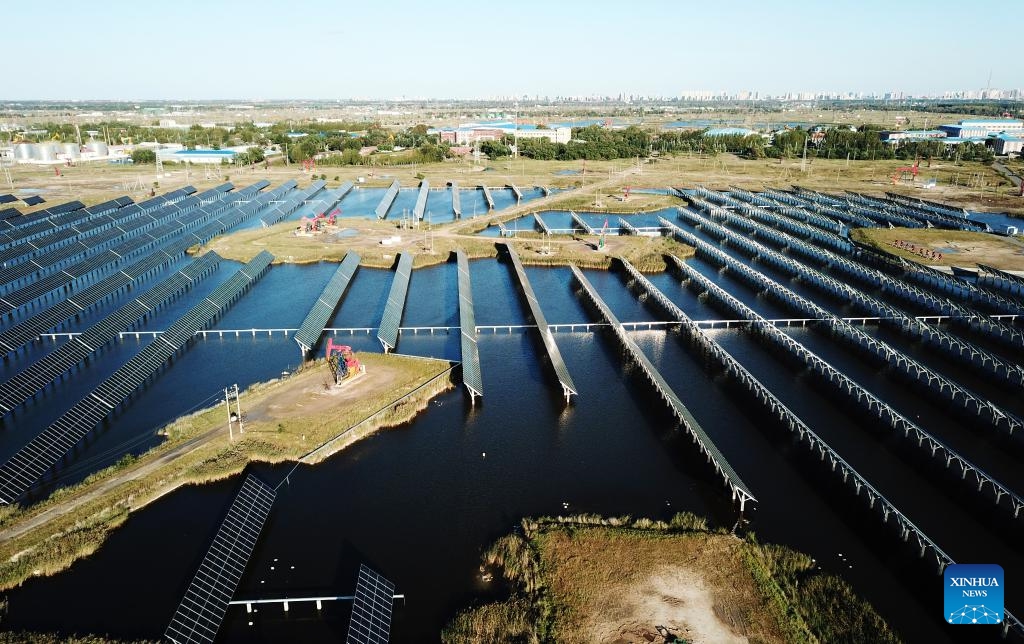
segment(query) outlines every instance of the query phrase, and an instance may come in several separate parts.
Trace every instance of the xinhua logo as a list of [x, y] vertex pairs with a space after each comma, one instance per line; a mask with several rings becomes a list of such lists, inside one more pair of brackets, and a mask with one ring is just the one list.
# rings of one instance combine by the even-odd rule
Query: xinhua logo
[[975, 625], [982, 624], [999, 624], [1003, 621], [1004, 591], [1004, 572], [1000, 565], [993, 564], [953, 564], [946, 567], [944, 574], [944, 618], [947, 623]]

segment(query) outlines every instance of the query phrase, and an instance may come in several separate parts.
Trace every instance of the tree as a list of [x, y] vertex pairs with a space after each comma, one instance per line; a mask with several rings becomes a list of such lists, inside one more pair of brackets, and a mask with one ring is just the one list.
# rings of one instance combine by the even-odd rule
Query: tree
[[144, 148], [134, 149], [131, 155], [133, 164], [152, 164], [156, 162], [156, 154], [154, 150]]

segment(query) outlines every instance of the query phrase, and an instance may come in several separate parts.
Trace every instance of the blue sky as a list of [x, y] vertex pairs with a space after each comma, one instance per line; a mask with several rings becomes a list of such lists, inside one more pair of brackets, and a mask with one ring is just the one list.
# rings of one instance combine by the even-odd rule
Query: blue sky
[[120, 99], [485, 97], [501, 95], [675, 95], [685, 90], [784, 92], [789, 91], [841, 91], [929, 93], [985, 87], [991, 70], [993, 88], [1024, 88], [1020, 32], [1005, 28], [1020, 21], [1014, 2], [891, 1], [731, 0], [628, 1], [416, 2], [412, 1], [248, 0], [14, 0], [3, 7], [5, 80], [0, 86], [0, 99]]

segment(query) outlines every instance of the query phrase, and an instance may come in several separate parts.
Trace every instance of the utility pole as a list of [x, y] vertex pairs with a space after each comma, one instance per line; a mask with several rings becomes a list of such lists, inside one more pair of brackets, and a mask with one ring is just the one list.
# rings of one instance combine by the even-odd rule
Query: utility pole
[[515, 109], [514, 114], [514, 158], [518, 158], [519, 154], [518, 153], [518, 101], [515, 101], [514, 106]]
[[224, 391], [226, 408], [227, 412], [227, 423], [229, 431], [229, 441], [233, 441], [233, 434], [231, 414], [230, 401], [230, 397], [228, 388], [225, 388]]
[[804, 173], [806, 172], [806, 168], [807, 148], [809, 136], [805, 136], [803, 148], [802, 160], [801, 167], [801, 172]]
[[237, 384], [234, 384], [234, 392], [239, 426], [240, 434], [244, 434], [244, 426], [242, 418], [242, 411], [240, 405], [240, 398], [238, 386]]

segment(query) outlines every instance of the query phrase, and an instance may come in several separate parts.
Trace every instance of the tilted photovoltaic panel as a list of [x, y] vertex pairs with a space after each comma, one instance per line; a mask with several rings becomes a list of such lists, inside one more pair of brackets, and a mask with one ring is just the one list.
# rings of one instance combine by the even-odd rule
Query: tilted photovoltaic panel
[[474, 309], [468, 262], [466, 255], [462, 249], [458, 249], [456, 253], [458, 266], [458, 285], [463, 382], [473, 395], [483, 395], [482, 378], [477, 340]]
[[412, 270], [413, 256], [411, 252], [401, 252], [398, 264], [380, 324], [377, 337], [382, 344], [386, 352], [395, 348], [398, 340], [398, 331], [405, 306], [407, 293]]
[[250, 473], [242, 485], [168, 626], [164, 637], [177, 644], [212, 644], [271, 509], [276, 494], [274, 490]]
[[388, 644], [392, 617], [395, 587], [393, 583], [361, 563], [358, 576], [346, 644]]
[[211, 251], [198, 258], [145, 293], [125, 304], [61, 346], [4, 382], [0, 383], [0, 413], [7, 413], [42, 389], [62, 374], [104, 345], [116, 338], [119, 332], [124, 331], [177, 295], [186, 291], [216, 268], [221, 258]]
[[320, 338], [325, 326], [337, 308], [355, 273], [358, 268], [360, 257], [355, 251], [349, 251], [304, 320], [294, 338], [304, 352], [309, 352], [315, 347]]

